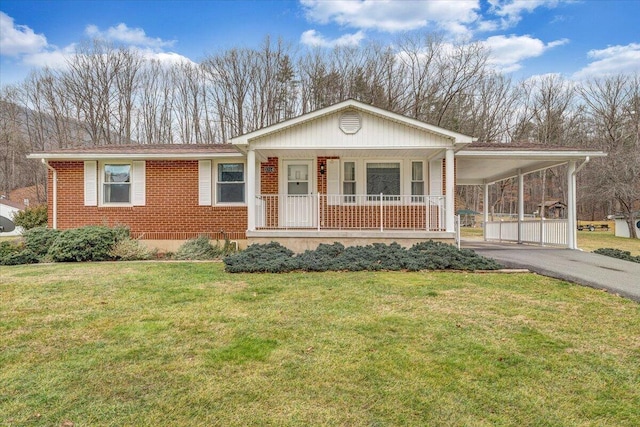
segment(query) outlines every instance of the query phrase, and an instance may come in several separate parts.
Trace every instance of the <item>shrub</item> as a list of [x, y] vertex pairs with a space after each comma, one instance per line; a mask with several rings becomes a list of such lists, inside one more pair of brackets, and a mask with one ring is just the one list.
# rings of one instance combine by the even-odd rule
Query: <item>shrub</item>
[[461, 270], [494, 270], [502, 267], [495, 261], [481, 256], [470, 250], [459, 250], [454, 246], [438, 242], [429, 241], [417, 244], [408, 250], [395, 243], [388, 245], [376, 243], [371, 245], [345, 248], [340, 242], [330, 245], [322, 244], [314, 251], [308, 250], [295, 257], [293, 252], [274, 242], [267, 245], [252, 245], [244, 251], [224, 259], [227, 272], [285, 272], [294, 270], [319, 271], [408, 270], [412, 271], [452, 269]]
[[111, 249], [110, 256], [117, 260], [129, 261], [140, 260], [147, 260], [153, 258], [157, 251], [152, 251], [135, 239], [126, 238], [116, 242]]
[[27, 264], [38, 263], [39, 259], [37, 255], [28, 249], [24, 249], [19, 251], [10, 253], [4, 256], [0, 257], [0, 265], [14, 265]]
[[619, 259], [633, 262], [640, 263], [640, 256], [633, 256], [630, 252], [612, 248], [601, 248], [594, 251], [595, 253], [615, 258]]
[[299, 264], [292, 251], [275, 242], [265, 244], [257, 244], [251, 245], [243, 251], [232, 255], [227, 256], [224, 260], [226, 271], [234, 273], [241, 272], [262, 272], [277, 273], [293, 271], [299, 268]]
[[110, 252], [114, 245], [121, 240], [128, 237], [128, 230], [122, 227], [112, 228], [101, 226], [88, 226], [79, 228], [61, 231], [58, 237], [48, 250], [47, 257], [56, 262], [91, 261], [101, 261], [114, 259]]
[[212, 245], [208, 237], [203, 235], [196, 238], [187, 240], [184, 244], [180, 246], [174, 255], [174, 259], [187, 260], [209, 260], [214, 259], [220, 255], [222, 251], [218, 245]]
[[20, 252], [24, 250], [24, 245], [19, 241], [2, 241], [0, 244], [0, 265], [14, 265], [6, 263], [6, 260], [14, 256]]
[[47, 254], [48, 250], [59, 235], [60, 231], [55, 229], [51, 229], [44, 227], [35, 227], [24, 232], [23, 237], [26, 248], [30, 250], [38, 256], [42, 257]]
[[39, 205], [41, 206], [28, 207], [14, 215], [13, 221], [16, 226], [21, 226], [25, 230], [29, 230], [33, 228], [38, 227], [46, 226], [48, 221], [47, 210], [47, 205]]

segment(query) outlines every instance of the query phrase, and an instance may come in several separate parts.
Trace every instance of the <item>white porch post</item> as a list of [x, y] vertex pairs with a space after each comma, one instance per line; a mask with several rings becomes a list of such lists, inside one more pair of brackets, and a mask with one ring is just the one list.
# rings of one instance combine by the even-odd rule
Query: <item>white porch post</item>
[[485, 183], [483, 186], [484, 191], [483, 198], [483, 235], [485, 242], [487, 239], [487, 225], [489, 218], [489, 184]]
[[247, 178], [246, 182], [247, 210], [247, 231], [255, 231], [256, 227], [256, 164], [255, 151], [250, 148], [247, 153]]
[[445, 172], [446, 176], [445, 187], [446, 191], [445, 202], [445, 207], [446, 211], [445, 213], [446, 221], [445, 226], [447, 232], [454, 232], [455, 230], [454, 222], [455, 212], [455, 180], [454, 173], [455, 175], [454, 162], [454, 152], [453, 148], [447, 148], [445, 158]]
[[518, 170], [518, 243], [521, 244], [522, 242], [522, 230], [524, 218], [524, 176], [519, 168]]
[[567, 218], [567, 247], [570, 249], [577, 249], [577, 220], [576, 197], [576, 160], [571, 160], [568, 164], [567, 176], [568, 182]]

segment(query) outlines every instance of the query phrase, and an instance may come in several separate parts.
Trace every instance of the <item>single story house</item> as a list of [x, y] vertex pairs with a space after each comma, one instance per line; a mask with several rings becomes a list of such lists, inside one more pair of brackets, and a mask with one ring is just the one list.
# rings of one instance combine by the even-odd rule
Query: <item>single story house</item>
[[[569, 180], [568, 219], [553, 233], [561, 235], [562, 245], [575, 248], [575, 175], [590, 157], [606, 155], [600, 151], [528, 145], [478, 143], [474, 138], [357, 101], [347, 100], [234, 138], [225, 144], [203, 145], [143, 145], [86, 147], [33, 153], [28, 157], [42, 160], [49, 169], [48, 201], [50, 227], [64, 229], [92, 224], [127, 225], [134, 235], [156, 246], [170, 248], [185, 239], [205, 234], [212, 238], [238, 240], [241, 246], [249, 243], [277, 241], [297, 251], [315, 247], [318, 243], [340, 241], [349, 244], [396, 241], [407, 246], [423, 239], [455, 240], [456, 232], [455, 185], [483, 185], [485, 190], [484, 221], [488, 222], [488, 187], [493, 183], [513, 177], [519, 177], [520, 199], [519, 220], [514, 222], [512, 239], [525, 242], [522, 176], [549, 167], [567, 164]], [[486, 239], [496, 238], [491, 228], [485, 227]], [[500, 224], [500, 239], [506, 239], [506, 225]]]

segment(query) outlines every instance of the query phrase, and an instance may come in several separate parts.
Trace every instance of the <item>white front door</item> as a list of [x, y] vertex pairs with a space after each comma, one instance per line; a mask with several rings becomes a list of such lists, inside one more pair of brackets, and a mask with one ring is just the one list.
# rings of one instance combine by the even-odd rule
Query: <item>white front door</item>
[[286, 227], [312, 227], [314, 215], [314, 198], [312, 194], [313, 182], [314, 184], [313, 175], [312, 161], [299, 160], [284, 161], [285, 180], [284, 184], [285, 188], [284, 215], [283, 221]]

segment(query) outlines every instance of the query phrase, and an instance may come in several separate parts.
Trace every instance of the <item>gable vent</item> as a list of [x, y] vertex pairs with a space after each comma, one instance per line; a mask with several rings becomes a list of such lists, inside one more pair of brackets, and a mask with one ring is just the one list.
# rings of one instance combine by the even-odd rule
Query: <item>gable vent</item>
[[358, 132], [361, 128], [361, 118], [359, 114], [353, 111], [343, 113], [340, 117], [339, 126], [342, 131], [347, 134], [354, 134]]

